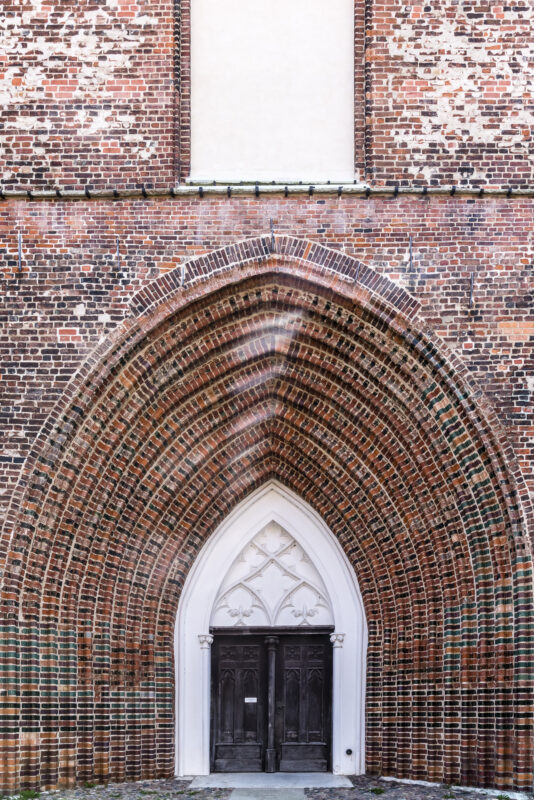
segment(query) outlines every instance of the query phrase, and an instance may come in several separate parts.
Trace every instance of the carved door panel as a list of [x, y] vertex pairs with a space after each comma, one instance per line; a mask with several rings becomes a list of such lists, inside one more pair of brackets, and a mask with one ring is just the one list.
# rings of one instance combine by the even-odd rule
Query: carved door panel
[[283, 634], [273, 630], [273, 635], [215, 635], [212, 650], [211, 770], [218, 772], [257, 772], [262, 771], [301, 772], [327, 771], [330, 767], [331, 737], [332, 651], [328, 636], [320, 634]]
[[265, 723], [265, 659], [263, 637], [215, 637], [212, 650], [212, 770], [220, 772], [256, 772], [263, 771]]
[[279, 759], [279, 771], [286, 772], [327, 771], [330, 767], [331, 737], [332, 649], [327, 636], [308, 636], [281, 637], [277, 663], [277, 718], [276, 722]]

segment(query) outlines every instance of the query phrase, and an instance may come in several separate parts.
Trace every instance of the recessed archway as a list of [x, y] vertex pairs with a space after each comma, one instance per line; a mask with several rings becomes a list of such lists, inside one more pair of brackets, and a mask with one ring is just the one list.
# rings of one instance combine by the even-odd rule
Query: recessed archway
[[331, 640], [334, 648], [332, 728], [332, 771], [336, 774], [361, 774], [365, 768], [365, 661], [367, 641], [365, 614], [356, 576], [336, 538], [321, 518], [307, 503], [276, 481], [269, 481], [236, 507], [203, 547], [188, 575], [180, 600], [175, 632], [177, 738], [176, 743], [177, 775], [208, 774], [210, 770], [209, 741], [210, 709], [210, 623], [222, 580], [243, 548], [270, 522], [276, 522], [298, 542], [316, 567], [320, 568], [333, 615], [334, 629]]
[[[18, 686], [20, 657], [26, 659], [25, 681], [43, 692], [36, 703], [5, 714], [4, 758], [18, 765], [4, 788], [172, 775], [175, 771], [173, 636], [178, 606], [185, 580], [204, 544], [238, 504], [273, 478], [290, 489], [316, 512], [338, 541], [358, 579], [368, 627], [366, 707], [366, 767], [371, 773], [505, 788], [529, 786], [532, 774], [532, 688], [519, 678], [531, 669], [532, 561], [524, 517], [524, 486], [515, 482], [504, 436], [458, 357], [428, 333], [416, 301], [402, 288], [343, 254], [290, 236], [253, 239], [199, 258], [149, 284], [132, 299], [130, 319], [91, 355], [48, 420], [26, 465], [15, 504], [6, 521], [4, 545], [8, 555], [2, 595], [3, 612], [15, 629], [16, 652], [2, 655]], [[75, 709], [74, 728], [62, 729], [58, 721]], [[35, 718], [45, 719], [42, 736], [35, 731]], [[41, 646], [47, 658], [34, 659]]]

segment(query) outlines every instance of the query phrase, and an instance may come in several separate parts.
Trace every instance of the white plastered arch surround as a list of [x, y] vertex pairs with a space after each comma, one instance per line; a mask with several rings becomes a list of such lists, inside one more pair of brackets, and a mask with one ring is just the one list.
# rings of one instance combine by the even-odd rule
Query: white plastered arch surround
[[175, 629], [176, 711], [176, 775], [208, 775], [210, 770], [210, 619], [221, 582], [242, 549], [269, 522], [274, 521], [287, 531], [302, 547], [320, 572], [329, 595], [334, 617], [333, 649], [332, 770], [335, 774], [362, 774], [365, 770], [365, 676], [367, 629], [364, 609], [355, 573], [336, 538], [321, 518], [305, 501], [276, 481], [270, 481], [238, 505], [228, 516], [206, 543], [197, 557], [186, 579], [180, 600]]

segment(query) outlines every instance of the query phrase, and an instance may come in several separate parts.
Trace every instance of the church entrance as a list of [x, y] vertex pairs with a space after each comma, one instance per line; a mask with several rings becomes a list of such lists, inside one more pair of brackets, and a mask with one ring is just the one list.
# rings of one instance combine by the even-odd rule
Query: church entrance
[[365, 772], [365, 681], [366, 621], [355, 575], [340, 545], [320, 517], [295, 494], [272, 479], [240, 503], [207, 542], [191, 567], [181, 596], [175, 633], [176, 655], [177, 775], [207, 775], [211, 772], [327, 772], [350, 775]]
[[331, 768], [332, 668], [332, 645], [327, 632], [284, 631], [275, 629], [263, 633], [215, 634], [212, 647], [211, 682], [211, 772], [325, 772]]

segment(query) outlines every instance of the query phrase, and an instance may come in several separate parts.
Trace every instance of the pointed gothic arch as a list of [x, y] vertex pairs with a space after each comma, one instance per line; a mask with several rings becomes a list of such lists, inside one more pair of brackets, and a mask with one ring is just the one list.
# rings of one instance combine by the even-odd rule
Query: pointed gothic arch
[[[96, 779], [119, 780], [174, 774], [173, 632], [183, 583], [204, 543], [240, 502], [273, 477], [308, 503], [335, 535], [357, 575], [369, 629], [365, 766], [373, 773], [512, 788], [531, 785], [532, 687], [518, 679], [532, 667], [532, 559], [527, 524], [532, 522], [528, 495], [499, 422], [458, 357], [427, 329], [417, 301], [399, 285], [341, 252], [292, 237], [262, 236], [200, 256], [147, 284], [132, 299], [129, 319], [88, 357], [45, 424], [28, 459], [4, 528], [2, 612], [15, 629], [16, 651], [1, 654], [16, 683], [22, 657], [28, 683], [44, 689], [41, 706], [12, 713], [8, 700], [3, 758], [18, 765], [5, 788], [27, 785], [55, 786]], [[80, 711], [77, 733], [61, 731], [57, 719], [74, 706]], [[33, 730], [39, 714], [52, 726], [42, 737]], [[49, 658], [34, 660], [37, 648], [45, 648]], [[59, 674], [75, 677], [60, 688]]]
[[361, 774], [365, 769], [365, 661], [367, 641], [365, 613], [356, 576], [335, 536], [320, 517], [305, 501], [276, 481], [270, 480], [236, 507], [213, 534], [197, 557], [184, 585], [178, 609], [175, 633], [176, 698], [176, 766], [178, 775], [209, 774], [210, 676], [209, 646], [211, 641], [210, 625], [222, 581], [241, 552], [268, 523], [276, 522], [296, 540], [316, 568], [320, 566], [333, 618], [334, 630], [332, 641], [334, 648], [332, 766], [334, 774]]

